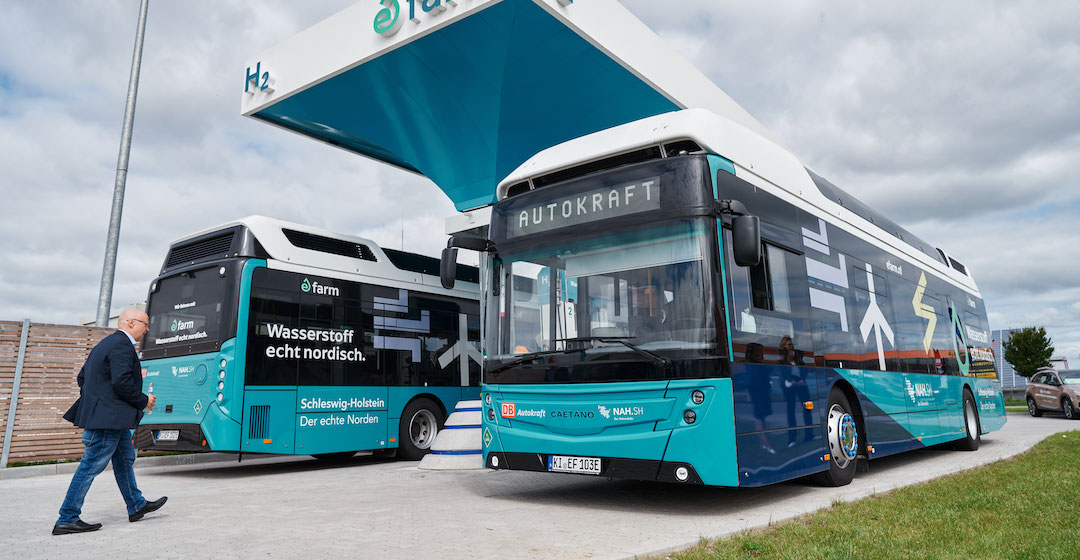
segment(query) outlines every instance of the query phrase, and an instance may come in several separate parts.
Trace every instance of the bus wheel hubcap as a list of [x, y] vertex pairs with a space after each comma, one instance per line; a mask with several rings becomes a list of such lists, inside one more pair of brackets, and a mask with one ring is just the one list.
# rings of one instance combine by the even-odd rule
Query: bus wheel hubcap
[[844, 469], [856, 456], [858, 448], [858, 434], [854, 418], [838, 404], [834, 404], [830, 409], [828, 415], [828, 440], [832, 459], [840, 469]]
[[425, 409], [416, 412], [411, 419], [410, 424], [410, 438], [413, 445], [420, 449], [425, 449], [429, 448], [437, 431], [437, 424], [434, 415], [431, 411]]
[[967, 425], [968, 435], [969, 438], [974, 439], [978, 436], [979, 430], [976, 420], [976, 416], [974, 411], [973, 404], [970, 400], [965, 402], [965, 416]]

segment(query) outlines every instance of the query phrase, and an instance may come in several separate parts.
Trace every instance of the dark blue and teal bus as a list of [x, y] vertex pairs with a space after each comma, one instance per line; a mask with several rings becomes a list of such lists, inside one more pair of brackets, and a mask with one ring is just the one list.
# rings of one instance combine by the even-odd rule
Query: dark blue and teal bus
[[291, 454], [339, 458], [365, 449], [415, 460], [426, 453], [446, 417], [459, 400], [477, 398], [480, 377], [478, 275], [476, 267], [458, 267], [469, 279], [454, 291], [439, 285], [437, 258], [381, 248], [369, 240], [256, 216], [193, 234], [173, 243], [158, 278], [152, 282], [147, 302], [150, 327], [141, 350], [145, 390], [157, 396], [156, 409], [144, 418], [135, 435], [139, 449]]
[[783, 148], [730, 121], [703, 110], [684, 110], [638, 121], [569, 141], [537, 154], [500, 184], [487, 239], [480, 243], [455, 236], [450, 246], [484, 250], [485, 365], [483, 386], [483, 455], [486, 467], [727, 486], [758, 486], [810, 475], [831, 486], [850, 483], [860, 462], [946, 442], [967, 451], [978, 448], [981, 436], [1005, 423], [984, 302], [964, 265], [863, 204], [803, 166]]

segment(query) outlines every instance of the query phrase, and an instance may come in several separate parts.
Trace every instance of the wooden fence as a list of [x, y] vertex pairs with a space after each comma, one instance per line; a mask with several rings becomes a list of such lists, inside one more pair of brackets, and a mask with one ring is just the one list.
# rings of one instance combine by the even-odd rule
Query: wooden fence
[[[23, 322], [0, 321], [0, 442], [9, 463], [80, 458], [84, 450], [81, 441], [82, 430], [65, 421], [62, 416], [79, 395], [76, 376], [93, 346], [116, 329]], [[18, 386], [15, 387], [17, 364], [25, 324], [26, 328], [26, 342]], [[13, 391], [17, 393], [13, 416], [11, 412]], [[10, 431], [10, 443], [6, 438]]]

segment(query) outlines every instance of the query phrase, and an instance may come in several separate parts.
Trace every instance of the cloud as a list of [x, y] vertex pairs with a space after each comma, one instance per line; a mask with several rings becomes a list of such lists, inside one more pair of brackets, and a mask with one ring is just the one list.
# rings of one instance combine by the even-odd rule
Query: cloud
[[[624, 0], [625, 5], [755, 116], [809, 166], [924, 239], [944, 248], [970, 267], [986, 299], [993, 328], [1045, 324], [1061, 351], [1080, 357], [1080, 327], [1077, 323], [1080, 232], [1073, 219], [1080, 207], [1080, 110], [1080, 38], [1074, 29], [1080, 7], [1063, 1], [988, 3], [971, 0], [874, 5], [851, 1], [746, 3], [691, 0], [676, 3]], [[238, 115], [245, 60], [350, 5], [344, 0], [232, 2], [199, 1], [150, 5], [113, 301], [117, 306], [143, 299], [172, 239], [249, 214], [262, 214], [369, 237], [388, 247], [408, 249], [435, 255], [445, 243], [441, 225], [453, 207], [430, 181]], [[87, 5], [8, 1], [0, 7], [0, 233], [0, 319], [74, 322], [95, 312], [138, 5], [114, 0]]]

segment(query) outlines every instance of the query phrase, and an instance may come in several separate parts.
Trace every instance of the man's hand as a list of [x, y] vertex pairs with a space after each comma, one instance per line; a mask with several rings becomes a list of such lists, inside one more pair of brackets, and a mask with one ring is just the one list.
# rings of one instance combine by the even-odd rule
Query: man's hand
[[156, 396], [152, 395], [149, 395], [147, 404], [146, 409], [148, 411], [152, 411], [155, 405], [156, 400]]

